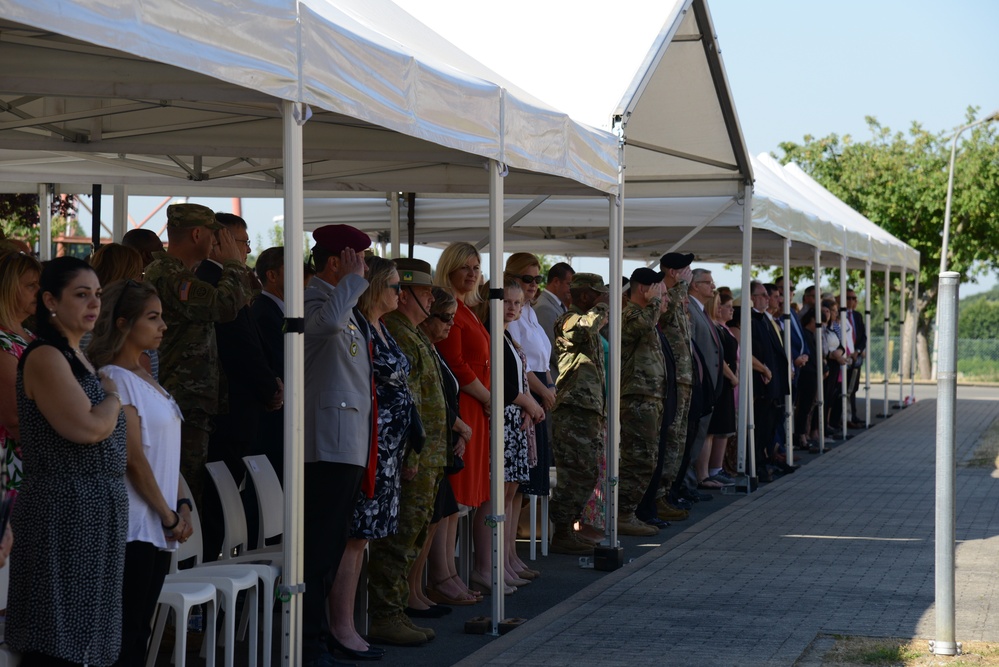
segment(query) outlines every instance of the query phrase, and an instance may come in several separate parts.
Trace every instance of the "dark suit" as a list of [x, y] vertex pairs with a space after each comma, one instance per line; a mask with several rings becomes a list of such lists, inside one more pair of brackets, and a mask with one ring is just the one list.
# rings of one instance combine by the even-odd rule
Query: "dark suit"
[[754, 418], [756, 461], [757, 469], [770, 462], [770, 454], [775, 441], [776, 430], [784, 407], [784, 399], [790, 392], [787, 374], [787, 361], [782, 342], [768, 316], [753, 309], [751, 314], [752, 352], [754, 357], [766, 366], [772, 375], [769, 383], [764, 382], [762, 372], [753, 372]]
[[[209, 437], [208, 461], [224, 461], [238, 485], [242, 482], [246, 472], [241, 457], [255, 453], [261, 419], [266, 410], [267, 405], [278, 391], [277, 374], [270, 368], [257, 328], [250, 315], [249, 306], [243, 306], [232, 321], [215, 324], [215, 332], [220, 361], [219, 396], [220, 413], [212, 418], [213, 430]], [[215, 560], [223, 541], [224, 525], [221, 508], [213, 485], [207, 485], [204, 493], [203, 526], [206, 561]], [[198, 278], [213, 285], [217, 285], [223, 269], [209, 259], [200, 263], [195, 273]], [[248, 510], [247, 525], [252, 544], [257, 532], [257, 515], [255, 498], [245, 498], [244, 507]]]
[[[859, 386], [859, 380], [865, 357], [859, 357], [855, 366], [851, 366], [848, 370], [848, 384], [850, 416], [851, 421], [858, 422], [856, 403], [856, 396]], [[866, 326], [863, 315], [854, 310], [848, 310], [847, 313], [853, 327], [855, 336], [854, 347], [855, 351], [862, 352], [866, 350], [867, 342]]]
[[[260, 335], [263, 351], [270, 367], [283, 380], [284, 362], [284, 314], [278, 304], [266, 294], [261, 293], [254, 298], [250, 305], [250, 313]], [[263, 414], [261, 419], [260, 428], [256, 451], [267, 456], [279, 478], [283, 480], [283, 408]]]

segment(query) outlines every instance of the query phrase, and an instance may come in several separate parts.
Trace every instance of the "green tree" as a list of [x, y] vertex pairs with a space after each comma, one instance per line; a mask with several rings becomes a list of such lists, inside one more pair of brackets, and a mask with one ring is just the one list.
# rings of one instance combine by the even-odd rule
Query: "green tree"
[[[928, 343], [935, 315], [951, 134], [929, 132], [915, 121], [907, 133], [893, 132], [870, 116], [866, 119], [872, 136], [867, 141], [855, 141], [849, 136], [830, 135], [819, 139], [806, 135], [802, 143], [786, 142], [780, 145], [783, 163], [793, 161], [844, 202], [920, 252], [919, 297], [914, 305], [917, 316], [906, 321], [916, 326], [920, 376], [929, 377], [930, 371]], [[978, 275], [999, 268], [999, 258], [994, 249], [999, 246], [999, 147], [994, 129], [986, 124], [961, 136], [955, 168], [948, 267], [972, 281]], [[978, 110], [969, 107], [967, 116], [970, 123]], [[911, 286], [907, 298], [911, 304]]]
[[967, 305], [962, 304], [959, 313], [959, 323], [958, 332], [960, 338], [969, 339], [995, 339], [999, 330], [999, 302], [981, 299], [974, 301]]

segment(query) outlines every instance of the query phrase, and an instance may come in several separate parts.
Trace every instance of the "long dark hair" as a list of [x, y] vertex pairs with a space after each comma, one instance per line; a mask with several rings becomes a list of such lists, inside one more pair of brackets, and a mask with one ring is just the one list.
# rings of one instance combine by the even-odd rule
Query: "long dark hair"
[[[101, 311], [94, 328], [93, 337], [87, 349], [88, 356], [97, 369], [111, 363], [116, 355], [120, 352], [133, 326], [146, 310], [146, 305], [151, 298], [158, 296], [156, 289], [151, 284], [132, 280], [122, 280], [111, 284], [103, 290]], [[118, 327], [117, 320], [124, 318], [125, 327]]]
[[75, 375], [80, 376], [88, 374], [88, 369], [77, 359], [70, 346], [68, 341], [53, 323], [43, 298], [47, 292], [57, 299], [61, 299], [64, 290], [74, 277], [82, 271], [95, 272], [93, 268], [83, 260], [74, 257], [66, 256], [43, 262], [39, 288], [36, 299], [36, 319], [35, 334], [41, 339], [62, 351], [66, 356]]

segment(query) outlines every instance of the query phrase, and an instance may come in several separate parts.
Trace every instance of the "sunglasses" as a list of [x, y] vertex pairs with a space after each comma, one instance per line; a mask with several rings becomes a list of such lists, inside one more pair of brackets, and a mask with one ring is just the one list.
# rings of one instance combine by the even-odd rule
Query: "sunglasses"
[[385, 286], [387, 287], [385, 288], [394, 290], [397, 294], [401, 292], [402, 286], [399, 282], [394, 284], [389, 284]]
[[537, 284], [539, 285], [543, 282], [541, 276], [521, 275], [516, 277], [526, 284]]
[[454, 318], [454, 313], [435, 313], [430, 316], [439, 320], [443, 323], [447, 323], [451, 322]]

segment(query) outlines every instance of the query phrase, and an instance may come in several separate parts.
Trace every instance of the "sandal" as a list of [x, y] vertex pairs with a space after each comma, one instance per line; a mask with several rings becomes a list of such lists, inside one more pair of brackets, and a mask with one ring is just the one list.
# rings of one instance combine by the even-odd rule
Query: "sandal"
[[700, 490], [718, 490], [722, 489], [724, 485], [717, 481], [710, 478], [704, 478], [698, 482], [697, 487]]
[[480, 592], [473, 590], [466, 585], [459, 575], [456, 574], [449, 577], [454, 580], [458, 583], [459, 587], [463, 589], [465, 595], [471, 596], [477, 600], [481, 600], [483, 596]]

